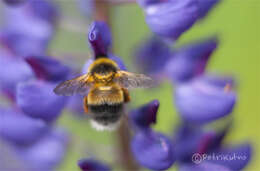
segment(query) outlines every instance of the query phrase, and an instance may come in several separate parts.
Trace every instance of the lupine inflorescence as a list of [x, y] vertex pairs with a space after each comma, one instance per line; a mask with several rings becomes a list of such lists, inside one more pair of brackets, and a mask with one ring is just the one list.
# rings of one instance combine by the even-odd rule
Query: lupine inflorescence
[[[181, 119], [180, 123], [175, 127], [173, 135], [166, 135], [157, 131], [151, 126], [157, 123], [157, 115], [160, 104], [156, 99], [137, 108], [127, 111], [128, 121], [131, 137], [130, 148], [135, 161], [141, 167], [153, 170], [166, 170], [177, 164], [179, 170], [183, 171], [226, 170], [241, 170], [247, 165], [251, 157], [251, 146], [248, 142], [237, 145], [227, 145], [222, 142], [229, 132], [232, 122], [232, 112], [238, 99], [234, 88], [236, 84], [233, 77], [207, 72], [206, 67], [211, 56], [219, 45], [218, 37], [214, 36], [179, 47], [174, 46], [179, 37], [206, 17], [209, 12], [220, 0], [137, 0], [137, 3], [143, 11], [145, 16], [145, 21], [153, 33], [147, 40], [143, 41], [134, 52], [135, 63], [140, 72], [150, 75], [158, 84], [163, 80], [167, 80], [174, 85], [174, 92], [172, 92], [176, 109]], [[54, 94], [53, 89], [57, 84], [76, 75], [72, 68], [49, 56], [47, 50], [59, 20], [59, 11], [55, 5], [46, 0], [5, 0], [3, 28], [0, 33], [0, 83], [1, 93], [7, 101], [6, 105], [0, 105], [0, 148], [4, 149], [0, 154], [0, 170], [6, 170], [16, 168], [23, 170], [54, 170], [62, 160], [66, 153], [70, 136], [64, 129], [57, 126], [56, 121], [62, 113], [63, 109], [67, 108], [74, 113], [83, 113], [82, 106], [82, 96], [78, 95], [71, 97], [61, 97]], [[97, 56], [107, 56], [116, 62], [121, 70], [127, 70], [122, 60], [112, 53], [112, 37], [109, 26], [103, 21], [95, 21], [89, 26], [88, 41], [93, 52], [93, 56], [86, 62], [81, 72], [82, 74], [86, 73], [87, 69]], [[91, 157], [78, 160], [78, 166], [82, 171], [104, 170], [112, 170], [114, 166]], [[218, 156], [237, 157], [233, 154], [247, 157], [243, 160], [213, 160], [212, 158]], [[91, 15], [95, 10], [94, 1], [90, 0], [91, 8], [81, 7], [84, 14]], [[220, 129], [210, 125], [218, 120], [226, 120]], [[80, 1], [80, 5], [87, 2]]]

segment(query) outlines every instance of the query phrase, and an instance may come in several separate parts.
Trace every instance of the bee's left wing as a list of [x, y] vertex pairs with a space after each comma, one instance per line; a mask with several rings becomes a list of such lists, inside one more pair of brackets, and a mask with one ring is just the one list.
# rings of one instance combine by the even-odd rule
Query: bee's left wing
[[114, 79], [115, 82], [121, 86], [128, 89], [139, 88], [148, 88], [153, 86], [154, 85], [154, 81], [149, 77], [143, 74], [137, 74], [125, 71], [117, 71], [116, 75]]
[[87, 74], [80, 76], [70, 80], [68, 80], [58, 85], [54, 90], [55, 94], [59, 95], [63, 95], [68, 96], [75, 94], [79, 94], [86, 95], [88, 93], [89, 87], [93, 84], [93, 80], [90, 74]]

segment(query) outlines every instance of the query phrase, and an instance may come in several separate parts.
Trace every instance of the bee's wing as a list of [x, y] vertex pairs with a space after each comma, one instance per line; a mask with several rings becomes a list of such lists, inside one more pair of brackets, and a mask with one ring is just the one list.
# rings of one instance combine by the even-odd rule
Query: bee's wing
[[62, 95], [69, 96], [75, 94], [79, 94], [86, 95], [88, 93], [89, 87], [93, 84], [93, 80], [91, 78], [90, 74], [86, 74], [81, 76], [80, 76], [70, 80], [68, 80], [58, 85], [54, 90], [54, 92], [58, 95]]
[[137, 88], [148, 88], [153, 86], [154, 85], [154, 81], [149, 77], [144, 75], [145, 74], [138, 74], [132, 73], [125, 71], [117, 71], [117, 73], [114, 79], [115, 82], [121, 86], [128, 89]]

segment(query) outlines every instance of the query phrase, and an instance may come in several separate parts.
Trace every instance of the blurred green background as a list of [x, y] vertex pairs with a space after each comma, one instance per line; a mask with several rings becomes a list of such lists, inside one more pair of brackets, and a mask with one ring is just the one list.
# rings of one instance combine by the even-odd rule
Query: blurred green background
[[[208, 71], [231, 74], [234, 75], [238, 82], [238, 100], [234, 112], [234, 123], [233, 128], [226, 139], [226, 143], [231, 144], [235, 144], [247, 141], [251, 142], [253, 146], [253, 158], [246, 170], [260, 170], [259, 156], [260, 140], [260, 107], [260, 92], [258, 89], [260, 86], [260, 64], [259, 60], [260, 54], [260, 0], [222, 0], [222, 2], [213, 9], [205, 20], [201, 21], [183, 35], [177, 42], [177, 46], [195, 40], [199, 40], [215, 34], [219, 35], [220, 41], [219, 47], [213, 55], [208, 66]], [[80, 119], [65, 111], [58, 123], [70, 131], [72, 139], [70, 149], [65, 161], [59, 170], [66, 171], [77, 170], [77, 161], [83, 157], [95, 156], [99, 159], [106, 160], [110, 165], [115, 165], [118, 157], [116, 152], [118, 149], [116, 132], [98, 132], [91, 128], [86, 120]], [[73, 66], [80, 68], [91, 55], [87, 42], [87, 28], [91, 20], [87, 19], [80, 15], [77, 5], [74, 1], [57, 1], [62, 10], [62, 19], [56, 35], [49, 50], [51, 54]], [[145, 23], [143, 12], [137, 5], [129, 4], [130, 5], [112, 6], [111, 20], [114, 42], [114, 53], [122, 58], [131, 72], [136, 70], [133, 64], [133, 51], [137, 46], [139, 42], [151, 34]], [[148, 90], [131, 91], [132, 101], [129, 107], [130, 108], [143, 104], [153, 99], [160, 99], [159, 117], [155, 129], [171, 135], [179, 119], [174, 105], [174, 101], [172, 93], [174, 87], [167, 82], [163, 82], [159, 87], [152, 91]]]

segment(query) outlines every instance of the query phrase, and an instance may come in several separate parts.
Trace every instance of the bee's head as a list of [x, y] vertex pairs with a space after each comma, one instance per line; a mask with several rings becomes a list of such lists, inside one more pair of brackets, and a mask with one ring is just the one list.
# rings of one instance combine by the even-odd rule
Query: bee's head
[[97, 59], [91, 64], [89, 68], [89, 72], [95, 76], [96, 78], [101, 80], [104, 79], [108, 79], [108, 81], [111, 77], [111, 80], [118, 69], [118, 65], [112, 60], [104, 57], [105, 58], [99, 58]]

